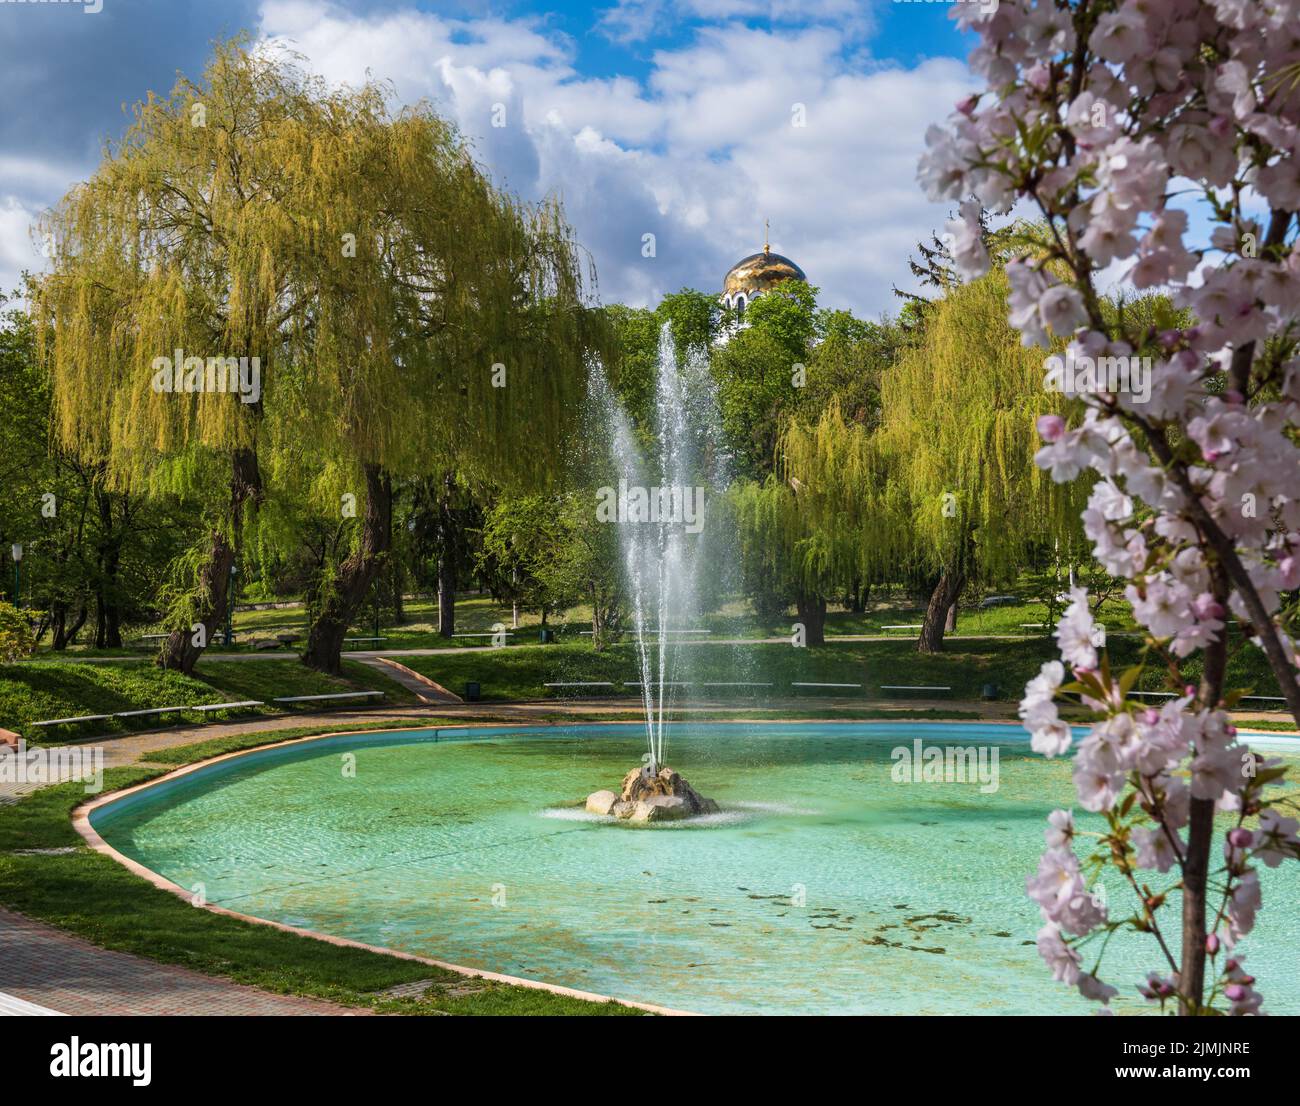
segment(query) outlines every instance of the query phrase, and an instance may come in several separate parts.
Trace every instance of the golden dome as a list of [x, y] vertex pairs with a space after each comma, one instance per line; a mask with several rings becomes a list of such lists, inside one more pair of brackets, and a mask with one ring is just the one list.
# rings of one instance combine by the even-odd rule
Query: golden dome
[[791, 280], [806, 281], [806, 276], [800, 267], [789, 259], [765, 248], [763, 252], [756, 253], [742, 259], [728, 272], [724, 280], [723, 297], [730, 299], [741, 293], [748, 298], [768, 291], [784, 281]]

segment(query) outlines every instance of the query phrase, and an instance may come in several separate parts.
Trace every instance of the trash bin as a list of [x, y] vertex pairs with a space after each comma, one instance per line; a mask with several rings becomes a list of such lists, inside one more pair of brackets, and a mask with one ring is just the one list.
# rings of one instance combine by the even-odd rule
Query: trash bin
[[989, 701], [998, 699], [999, 691], [997, 684], [992, 683], [986, 683], [983, 687], [982, 694], [982, 698]]
[[539, 642], [542, 644], [554, 643], [555, 639], [554, 629], [544, 627], [539, 630]]
[[481, 693], [480, 682], [466, 682], [465, 689], [465, 701], [470, 702], [476, 702], [480, 701], [480, 691]]

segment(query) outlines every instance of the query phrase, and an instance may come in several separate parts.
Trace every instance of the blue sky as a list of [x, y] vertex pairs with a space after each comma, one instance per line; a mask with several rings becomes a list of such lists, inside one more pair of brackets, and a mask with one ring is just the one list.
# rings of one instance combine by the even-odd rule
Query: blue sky
[[[103, 9], [93, 14], [76, 3], [0, 4], [0, 94], [8, 108], [0, 117], [0, 283], [11, 288], [20, 268], [40, 266], [26, 229], [32, 218], [93, 169], [103, 140], [122, 133], [125, 106], [202, 68], [211, 41], [240, 31], [299, 50], [327, 80], [356, 84], [370, 76], [392, 82], [397, 103], [428, 98], [457, 121], [494, 177], [530, 200], [558, 194], [598, 270], [601, 298], [645, 305], [682, 286], [716, 289], [733, 261], [761, 246], [763, 218], [771, 219], [773, 247], [797, 260], [823, 292], [823, 302], [873, 316], [896, 307], [890, 283], [908, 286], [907, 253], [948, 214], [924, 200], [912, 179], [924, 129], [974, 86], [962, 60], [967, 46], [946, 18], [950, 5], [866, 0], [564, 0], [550, 3], [411, 0], [99, 0]], [[655, 257], [643, 257], [644, 234], [655, 235]], [[490, 125], [495, 105], [504, 105], [506, 126]]]

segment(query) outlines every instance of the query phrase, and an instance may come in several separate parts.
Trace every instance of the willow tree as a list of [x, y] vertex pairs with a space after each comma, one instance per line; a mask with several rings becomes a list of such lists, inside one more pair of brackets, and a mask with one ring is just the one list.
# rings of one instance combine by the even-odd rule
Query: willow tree
[[973, 578], [1014, 575], [1043, 542], [1075, 532], [1083, 497], [1079, 490], [1052, 484], [1031, 462], [1038, 447], [1036, 417], [1062, 409], [1063, 397], [1046, 388], [1042, 353], [1024, 349], [1005, 320], [1007, 284], [999, 270], [980, 280], [954, 288], [933, 307], [921, 343], [903, 350], [894, 365], [881, 376], [881, 422], [871, 434], [828, 411], [814, 426], [788, 428], [781, 446], [786, 475], [820, 490], [819, 502], [824, 512], [843, 512], [866, 527], [879, 554], [927, 571], [933, 584], [917, 647], [927, 653], [941, 650], [946, 622], [965, 584]]
[[822, 508], [816, 492], [796, 479], [785, 482], [773, 475], [760, 482], [740, 482], [728, 490], [728, 505], [733, 513], [743, 570], [750, 583], [793, 599], [807, 645], [823, 645], [828, 597], [870, 571], [870, 544], [862, 530], [846, 517], [833, 518]]
[[120, 144], [108, 147], [94, 176], [71, 191], [45, 220], [43, 232], [54, 249], [53, 269], [34, 289], [33, 304], [54, 389], [54, 426], [61, 445], [83, 459], [103, 464], [109, 485], [123, 490], [173, 488], [196, 505], [193, 546], [179, 564], [168, 617], [173, 628], [159, 659], [165, 666], [190, 672], [223, 615], [244, 508], [263, 497], [258, 441], [271, 404], [269, 393], [289, 336], [310, 330], [311, 309], [294, 295], [312, 163], [320, 145], [346, 138], [320, 127], [311, 85], [281, 60], [250, 55], [236, 43], [219, 47], [200, 84], [180, 79], [169, 97], [148, 96]]
[[605, 343], [601, 317], [586, 304], [578, 252], [558, 204], [527, 206], [492, 185], [453, 128], [424, 105], [390, 116], [382, 88], [371, 86], [321, 102], [322, 114], [349, 139], [318, 152], [311, 164], [312, 230], [293, 296], [312, 306], [310, 327], [293, 335], [276, 387], [281, 409], [272, 433], [278, 472], [310, 475], [310, 492], [323, 502], [355, 501], [360, 522], [352, 550], [321, 590], [304, 658], [313, 667], [337, 673], [343, 637], [391, 549], [392, 479], [437, 474], [445, 483], [453, 472], [469, 489], [544, 490], [555, 482], [584, 396], [587, 352]]
[[[163, 663], [190, 671], [223, 613], [245, 507], [264, 497], [263, 471], [339, 515], [359, 516], [350, 553], [324, 583], [304, 660], [337, 672], [342, 638], [391, 546], [391, 476], [466, 468], [498, 482], [546, 480], [583, 385], [582, 357], [591, 327], [572, 238], [556, 205], [528, 209], [492, 187], [452, 127], [423, 105], [394, 115], [381, 85], [337, 90], [301, 73], [291, 55], [250, 52], [239, 41], [219, 47], [201, 82], [179, 81], [171, 96], [142, 104], [122, 145], [108, 150], [95, 176], [68, 196], [47, 222], [58, 260], [36, 293], [56, 394], [56, 422], [64, 444], [103, 461], [115, 482], [208, 487], [215, 466], [230, 473], [219, 507], [207, 510], [202, 537], [183, 564]], [[219, 359], [248, 358], [239, 390]], [[178, 360], [177, 375], [159, 374], [158, 358]]]

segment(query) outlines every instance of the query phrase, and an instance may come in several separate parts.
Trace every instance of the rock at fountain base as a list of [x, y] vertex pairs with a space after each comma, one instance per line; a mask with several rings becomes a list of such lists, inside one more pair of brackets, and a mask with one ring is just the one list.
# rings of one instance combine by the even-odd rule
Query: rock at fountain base
[[588, 796], [586, 803], [586, 812], [602, 816], [608, 816], [616, 804], [621, 801], [618, 794], [609, 790], [599, 790]]
[[680, 820], [705, 814], [718, 813], [719, 807], [715, 801], [700, 795], [676, 771], [666, 767], [652, 774], [646, 766], [631, 770], [623, 780], [621, 794], [606, 790], [594, 792], [586, 799], [587, 812], [603, 816], [611, 816], [637, 823], [651, 823]]

